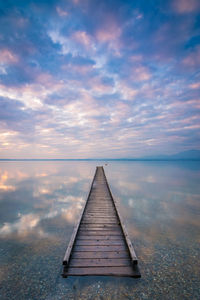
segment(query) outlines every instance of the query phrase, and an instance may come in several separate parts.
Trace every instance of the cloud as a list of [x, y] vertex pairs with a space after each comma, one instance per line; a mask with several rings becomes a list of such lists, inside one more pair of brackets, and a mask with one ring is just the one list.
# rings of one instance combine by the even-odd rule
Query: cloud
[[[34, 123], [33, 116], [31, 110], [24, 110], [24, 106], [20, 101], [8, 98], [0, 97], [0, 121], [2, 125], [14, 131], [28, 132], [33, 131], [34, 127]], [[30, 117], [32, 120], [32, 125], [30, 122]]]
[[192, 89], [199, 89], [200, 87], [200, 82], [195, 82], [197, 83], [192, 83], [189, 87]]
[[133, 68], [133, 72], [131, 76], [133, 80], [138, 81], [146, 81], [150, 79], [151, 77], [151, 75], [147, 67], [141, 66], [136, 67], [134, 70]]
[[90, 36], [84, 31], [77, 31], [72, 34], [72, 39], [74, 39], [77, 43], [81, 44], [87, 49], [93, 48], [92, 47], [92, 43], [93, 43]]
[[184, 66], [185, 64], [185, 67], [190, 67], [188, 68], [194, 69], [198, 68], [200, 65], [200, 46], [196, 46], [198, 47], [194, 47], [196, 48], [192, 50], [190, 54], [189, 54], [184, 58], [182, 63], [183, 63]]
[[197, 12], [200, 7], [200, 5], [198, 0], [189, 0], [191, 1], [183, 0], [173, 0], [173, 7], [176, 12], [180, 14], [194, 13], [198, 13]]
[[0, 169], [0, 190], [3, 191], [15, 191], [16, 189], [16, 187], [15, 186], [10, 184], [8, 181], [9, 178], [10, 180], [9, 175], [7, 171], [3, 172], [2, 173]]
[[51, 208], [48, 213], [43, 214], [31, 213], [27, 214], [23, 214], [19, 213], [18, 218], [14, 223], [9, 222], [5, 222], [0, 228], [0, 236], [6, 236], [14, 234], [20, 237], [26, 237], [32, 233], [40, 236], [41, 237], [47, 237], [49, 234], [43, 230], [41, 225], [41, 221], [54, 218], [59, 216], [65, 220], [69, 223], [74, 224], [75, 221], [79, 214], [85, 200], [79, 197], [69, 196], [65, 199], [61, 199], [57, 202], [65, 203], [69, 203], [69, 208], [62, 208], [58, 205], [52, 210]]
[[40, 220], [39, 216], [38, 216], [34, 214], [29, 214], [25, 215], [21, 215], [19, 216], [19, 220], [14, 223], [8, 223], [6, 222], [0, 229], [0, 235], [2, 236], [6, 236], [16, 231], [18, 235], [22, 235], [25, 236], [37, 226]]
[[18, 57], [13, 53], [7, 49], [1, 49], [0, 52], [0, 64], [10, 64], [17, 63], [18, 61]]
[[64, 11], [61, 7], [57, 6], [56, 9], [57, 12], [60, 17], [67, 17], [69, 13], [65, 10]]

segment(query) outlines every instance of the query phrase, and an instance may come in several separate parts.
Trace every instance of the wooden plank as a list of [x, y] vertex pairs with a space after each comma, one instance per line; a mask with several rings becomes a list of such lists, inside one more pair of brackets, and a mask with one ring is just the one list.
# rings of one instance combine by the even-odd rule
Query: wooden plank
[[67, 271], [67, 275], [70, 276], [85, 276], [90, 275], [97, 276], [95, 275], [104, 276], [117, 276], [128, 277], [126, 276], [138, 278], [140, 277], [140, 274], [136, 271], [130, 266], [126, 266], [124, 267], [95, 267], [81, 268], [77, 268], [69, 267]]
[[97, 212], [96, 213], [92, 212], [93, 213], [89, 212], [85, 212], [87, 213], [86, 216], [89, 217], [95, 217], [105, 219], [109, 218], [113, 218], [117, 219], [116, 218], [118, 219], [117, 215], [113, 214], [108, 214]]
[[130, 259], [130, 257], [127, 251], [119, 251], [121, 252], [115, 251], [104, 252], [100, 251], [90, 251], [86, 252], [80, 251], [81, 252], [76, 251], [75, 253], [73, 250], [71, 257], [71, 259], [91, 259], [95, 259], [103, 258], [105, 259], [114, 258], [112, 259], [117, 258], [117, 259], [124, 258]]
[[91, 226], [90, 228], [88, 225], [88, 229], [87, 227], [81, 227], [80, 229], [81, 231], [85, 231], [86, 232], [87, 230], [90, 231], [94, 231], [103, 232], [101, 233], [105, 234], [109, 231], [115, 232], [118, 233], [122, 233], [123, 235], [122, 229], [119, 227], [115, 228], [117, 227], [99, 227], [95, 226], [97, 227]]
[[121, 233], [122, 231], [121, 227], [111, 226], [113, 227], [109, 226], [101, 226], [97, 225], [99, 226], [95, 225], [97, 226], [91, 225], [90, 227], [90, 224], [86, 224], [89, 226], [81, 226], [80, 229], [81, 230], [87, 231], [85, 230], [92, 231], [100, 231], [104, 232], [108, 231], [119, 232]]
[[78, 259], [71, 259], [70, 262], [70, 267], [93, 267], [98, 266], [102, 267], [111, 266], [130, 266], [130, 259], [120, 258], [101, 259], [80, 259], [76, 258]]
[[92, 251], [96, 252], [100, 251], [104, 252], [109, 251], [127, 251], [127, 247], [125, 245], [121, 245], [117, 246], [119, 245], [102, 246], [78, 246], [75, 244], [73, 249], [74, 253], [76, 251], [80, 252], [83, 251], [90, 251], [88, 252]]
[[93, 218], [95, 217], [91, 218], [87, 218], [87, 217], [83, 219], [81, 223], [82, 224], [88, 223], [89, 224], [101, 224], [105, 225], [110, 224], [114, 224], [118, 223], [119, 225], [119, 221], [115, 219], [114, 218], [109, 220], [107, 219]]
[[118, 218], [117, 217], [113, 215], [114, 216], [110, 216], [107, 214], [101, 215], [103, 214], [86, 214], [88, 215], [83, 218], [86, 219], [92, 219], [92, 218], [104, 220], [104, 221], [109, 220], [114, 220], [118, 221]]
[[93, 227], [95, 226], [91, 226], [87, 225], [89, 226], [82, 226], [78, 229], [81, 231], [100, 231], [104, 232], [106, 231], [119, 232], [123, 233], [121, 228], [120, 226], [116, 227], [112, 226], [113, 227], [107, 226], [100, 226], [102, 227], [97, 226]]
[[97, 212], [103, 212], [108, 211], [112, 213], [114, 213], [115, 209], [114, 211], [114, 208], [108, 206], [104, 206], [102, 209], [99, 205], [99, 207], [95, 205], [96, 206], [92, 206], [88, 207], [88, 211], [89, 209]]
[[92, 227], [96, 226], [94, 227], [105, 228], [121, 228], [120, 224], [118, 223], [111, 224], [107, 223], [90, 223], [86, 225], [87, 224], [82, 223], [81, 224], [80, 226], [84, 228], [84, 227], [88, 228]]
[[85, 229], [87, 230], [79, 230], [79, 233], [83, 235], [92, 236], [98, 236], [96, 235], [100, 236], [100, 235], [104, 236], [108, 235], [115, 236], [123, 236], [122, 233], [122, 231], [120, 230], [114, 230], [116, 231], [110, 230], [89, 230]]
[[114, 215], [101, 217], [97, 215], [96, 216], [94, 215], [90, 216], [92, 215], [85, 215], [82, 219], [82, 221], [86, 220], [97, 221], [101, 221], [108, 222], [112, 221], [119, 222], [119, 219], [115, 216]]
[[121, 232], [121, 227], [114, 224], [115, 225], [109, 224], [82, 224], [80, 228], [82, 230], [87, 230], [85, 229], [92, 230], [109, 230], [116, 231], [120, 230]]
[[122, 231], [121, 226], [113, 224], [81, 224], [80, 229], [81, 230], [105, 230], [118, 231], [118, 230]]
[[125, 244], [124, 240], [120, 239], [116, 240], [108, 240], [110, 239], [104, 240], [97, 240], [99, 239], [87, 240], [77, 239], [75, 245], [76, 246], [89, 246], [87, 245], [94, 246], [104, 246], [121, 245], [125, 245]]
[[108, 214], [110, 217], [110, 215], [114, 215], [113, 211], [109, 210], [87, 210], [86, 213], [93, 213], [104, 214], [102, 215]]
[[85, 225], [85, 224], [89, 225], [91, 224], [95, 226], [101, 226], [103, 225], [104, 227], [110, 225], [116, 225], [116, 223], [117, 222], [113, 221], [108, 222], [110, 221], [99, 220], [93, 219], [91, 220], [82, 220], [81, 225]]
[[87, 213], [84, 217], [84, 219], [100, 219], [105, 221], [108, 220], [108, 221], [110, 220], [114, 220], [118, 221], [118, 217], [113, 214], [103, 213]]
[[116, 214], [115, 208], [113, 207], [101, 207], [103, 206], [99, 207], [100, 206], [93, 207], [87, 206], [87, 211], [90, 211], [91, 210], [95, 212], [99, 212], [103, 211], [103, 212], [108, 210], [109, 211], [113, 213], [114, 214]]
[[97, 202], [95, 203], [90, 202], [88, 205], [88, 208], [91, 208], [96, 209], [98, 207], [100, 209], [105, 209], [106, 207], [106, 206], [111, 209], [114, 210], [112, 209], [116, 210], [115, 209], [113, 202], [112, 204], [108, 204], [102, 203], [101, 202], [98, 198], [97, 196], [98, 204]]
[[78, 234], [77, 236], [77, 240], [95, 240], [93, 239], [102, 240], [122, 240], [123, 236], [122, 235], [106, 236], [104, 235], [106, 234], [102, 235], [88, 235]]
[[113, 219], [118, 220], [118, 216], [113, 213], [111, 214], [112, 213], [107, 214], [109, 213], [106, 214], [106, 212], [86, 212], [86, 215], [85, 213], [84, 218], [94, 218], [109, 219]]

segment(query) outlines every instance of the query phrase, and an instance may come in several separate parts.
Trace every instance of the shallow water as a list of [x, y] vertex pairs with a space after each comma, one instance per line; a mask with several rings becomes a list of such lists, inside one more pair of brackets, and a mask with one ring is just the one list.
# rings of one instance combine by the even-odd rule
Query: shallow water
[[106, 164], [103, 162], [60, 162], [0, 162], [0, 261], [1, 265], [0, 280], [0, 299], [128, 299], [200, 299], [199, 284], [200, 273], [199, 258], [199, 239], [200, 223], [199, 218], [200, 196], [200, 166], [198, 162], [111, 162], [104, 166], [107, 178], [114, 196], [118, 203], [139, 260], [139, 266], [142, 275], [142, 279], [103, 277], [72, 277], [65, 279], [61, 278], [62, 268], [62, 260], [72, 232], [87, 195], [94, 173], [96, 165]]

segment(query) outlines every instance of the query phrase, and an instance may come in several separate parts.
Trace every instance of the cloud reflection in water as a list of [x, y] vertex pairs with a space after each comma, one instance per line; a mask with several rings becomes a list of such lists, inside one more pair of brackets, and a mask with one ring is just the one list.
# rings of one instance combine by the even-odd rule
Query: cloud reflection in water
[[[80, 211], [84, 203], [88, 191], [91, 178], [87, 172], [82, 172], [79, 165], [71, 167], [69, 163], [66, 171], [61, 164], [50, 163], [51, 167], [48, 164], [44, 163], [37, 168], [38, 163], [33, 163], [27, 162], [25, 163], [14, 163], [10, 170], [3, 165], [0, 171], [0, 190], [3, 185], [3, 194], [1, 195], [1, 203], [4, 203], [4, 214], [6, 214], [6, 209], [10, 209], [10, 203], [6, 203], [6, 199], [9, 195], [8, 192], [13, 192], [11, 202], [20, 199], [17, 209], [14, 213], [12, 220], [4, 222], [0, 227], [0, 236], [7, 238], [11, 237], [15, 239], [23, 237], [24, 238], [30, 235], [36, 235], [41, 238], [51, 236], [46, 225], [46, 229], [43, 228], [43, 223], [48, 221], [50, 219], [59, 219], [65, 222], [66, 226], [73, 226], [80, 213]], [[28, 193], [24, 195], [24, 199], [20, 198], [23, 190], [28, 189]]]

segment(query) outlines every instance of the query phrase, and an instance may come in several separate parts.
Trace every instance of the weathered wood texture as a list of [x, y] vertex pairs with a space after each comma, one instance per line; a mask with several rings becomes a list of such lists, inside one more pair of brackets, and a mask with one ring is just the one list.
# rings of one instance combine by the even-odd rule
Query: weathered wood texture
[[137, 278], [141, 276], [137, 265], [137, 258], [121, 217], [116, 203], [112, 195], [104, 172], [103, 167], [97, 167], [96, 171], [87, 200], [82, 212], [79, 220], [74, 230], [63, 261], [63, 277], [72, 276], [85, 276], [90, 275], [113, 276], [120, 276], [135, 277]]

